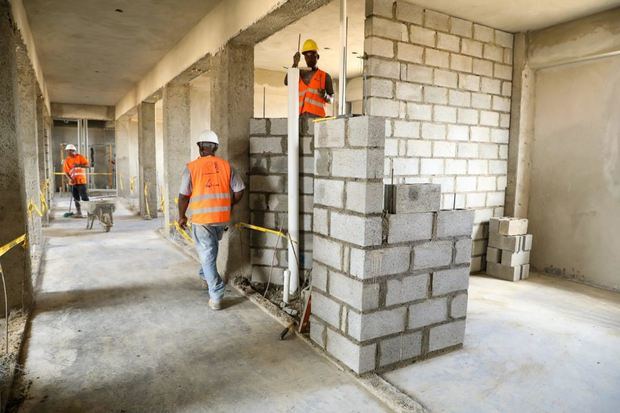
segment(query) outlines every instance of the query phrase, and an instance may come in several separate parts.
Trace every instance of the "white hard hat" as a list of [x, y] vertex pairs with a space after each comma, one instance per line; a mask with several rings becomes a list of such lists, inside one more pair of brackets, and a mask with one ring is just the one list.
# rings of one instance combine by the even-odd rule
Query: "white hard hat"
[[219, 145], [219, 140], [217, 134], [211, 130], [203, 130], [205, 131], [201, 132], [198, 138], [198, 142], [196, 143], [207, 142], [214, 143]]
[[65, 146], [65, 150], [75, 150], [73, 151], [77, 150], [75, 146], [73, 144], [69, 144]]

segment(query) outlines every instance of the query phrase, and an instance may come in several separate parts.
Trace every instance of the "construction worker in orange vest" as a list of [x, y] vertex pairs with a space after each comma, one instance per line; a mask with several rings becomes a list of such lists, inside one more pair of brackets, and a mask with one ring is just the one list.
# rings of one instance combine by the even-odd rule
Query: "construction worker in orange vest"
[[[334, 93], [332, 79], [330, 75], [318, 68], [317, 64], [320, 57], [318, 53], [318, 47], [315, 41], [311, 39], [307, 39], [304, 43], [302, 49], [302, 53], [306, 62], [308, 69], [301, 69], [299, 81], [299, 110], [300, 116], [310, 117], [314, 118], [325, 117], [325, 104], [333, 101]], [[297, 68], [301, 57], [298, 51], [293, 58], [293, 67]], [[286, 75], [284, 83], [288, 85], [288, 80]]]
[[218, 243], [231, 219], [232, 206], [241, 200], [244, 193], [245, 185], [226, 160], [215, 156], [219, 143], [218, 137], [213, 131], [205, 130], [200, 134], [198, 142], [200, 157], [187, 165], [183, 172], [178, 200], [178, 206], [179, 216], [178, 223], [183, 229], [187, 226], [188, 215], [192, 222], [192, 234], [201, 265], [199, 276], [207, 284], [210, 298], [208, 304], [214, 310], [221, 309], [225, 286], [223, 281], [218, 272], [216, 264], [218, 251]]
[[87, 190], [87, 180], [86, 169], [90, 166], [87, 158], [76, 152], [77, 150], [73, 144], [69, 144], [65, 146], [65, 151], [67, 152], [67, 156], [63, 164], [63, 171], [68, 178], [72, 187], [72, 194], [75, 202], [77, 213], [74, 217], [82, 217], [80, 199], [83, 201], [89, 201]]

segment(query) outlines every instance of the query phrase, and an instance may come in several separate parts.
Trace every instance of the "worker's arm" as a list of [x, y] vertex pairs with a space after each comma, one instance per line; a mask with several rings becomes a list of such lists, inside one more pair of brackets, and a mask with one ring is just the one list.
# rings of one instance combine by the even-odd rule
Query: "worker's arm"
[[71, 168], [69, 167], [67, 159], [65, 159], [65, 160], [63, 163], [63, 171], [65, 174], [65, 175], [70, 181], [71, 183], [71, 179], [72, 179], [70, 175]]
[[331, 76], [328, 74], [326, 74], [325, 91], [326, 95], [333, 97], [334, 95], [333, 84]]
[[[297, 68], [300, 60], [301, 55], [298, 51], [294, 56], [293, 60], [293, 64], [292, 66], [293, 68]], [[285, 75], [284, 84], [287, 85], [288, 85], [288, 74]]]
[[238, 192], [233, 192], [233, 196], [232, 205], [234, 205], [241, 201], [242, 198], [244, 194], [244, 190], [242, 190]]
[[187, 224], [187, 220], [186, 213], [190, 200], [190, 196], [184, 195], [179, 192], [178, 199], [178, 208], [179, 218], [177, 222], [181, 228], [185, 229]]
[[88, 159], [82, 156], [80, 156], [79, 161], [79, 163], [74, 165], [76, 167], [88, 168], [90, 165]]

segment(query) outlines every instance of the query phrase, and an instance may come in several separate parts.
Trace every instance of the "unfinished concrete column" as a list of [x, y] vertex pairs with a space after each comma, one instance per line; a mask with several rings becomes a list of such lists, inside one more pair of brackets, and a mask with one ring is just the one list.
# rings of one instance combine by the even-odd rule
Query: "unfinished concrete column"
[[191, 159], [190, 112], [190, 88], [188, 83], [176, 84], [172, 83], [165, 86], [163, 90], [163, 105], [164, 177], [164, 184], [162, 190], [165, 202], [164, 209], [164, 215], [166, 226], [170, 229], [169, 225], [178, 218], [178, 210], [175, 199], [178, 195], [183, 168]]
[[531, 145], [534, 138], [534, 97], [535, 71], [530, 68], [527, 63], [527, 33], [519, 33], [515, 35], [514, 48], [514, 54], [510, 133], [511, 138], [509, 142], [508, 155], [508, 172], [505, 205], [505, 213], [509, 216], [527, 218], [530, 188], [531, 154]]
[[[4, 91], [0, 95], [0, 165], [2, 165], [2, 174], [0, 174], [0, 245], [7, 243], [25, 233], [27, 228], [26, 202], [24, 196], [24, 182], [22, 178], [22, 168], [18, 151], [18, 137], [16, 131], [15, 103], [14, 90], [15, 47], [13, 39], [13, 34], [7, 16], [9, 12], [6, 2], [0, 2], [0, 90]], [[27, 251], [17, 246], [0, 258], [7, 285], [8, 303], [10, 308], [18, 307], [22, 302], [22, 286], [27, 278], [29, 268]], [[0, 303], [4, 304], [4, 299], [0, 295]]]
[[[250, 46], [241, 46], [229, 44], [213, 58], [210, 110], [211, 129], [218, 134], [220, 141], [218, 155], [229, 161], [235, 170], [247, 185], [247, 178], [249, 170], [249, 127], [253, 112], [254, 56], [254, 49]], [[220, 244], [220, 252], [218, 258], [218, 267], [225, 276], [242, 275], [247, 276], [251, 273], [250, 264], [249, 235], [245, 232], [235, 231], [226, 236]], [[249, 222], [250, 217], [249, 210], [248, 193], [234, 208], [232, 218], [232, 222]]]
[[129, 120], [128, 116], [122, 116], [115, 121], [115, 139], [116, 161], [116, 171], [117, 193], [120, 198], [128, 198], [129, 194], [129, 144], [128, 140]]
[[[21, 176], [24, 181], [25, 202], [40, 206], [39, 194], [40, 182], [39, 176], [37, 132], [36, 119], [36, 78], [25, 47], [20, 41], [16, 49], [16, 62], [14, 76], [16, 119], [16, 127], [18, 143], [18, 155], [23, 166]], [[35, 210], [29, 208], [28, 217], [28, 244], [32, 267], [31, 272], [34, 278], [38, 272], [42, 246], [41, 218]], [[27, 287], [30, 291], [32, 286]]]
[[138, 108], [138, 135], [140, 180], [141, 186], [139, 189], [140, 197], [140, 212], [142, 216], [148, 219], [157, 217], [157, 185], [156, 162], [155, 118], [155, 103], [142, 102]]
[[[49, 163], [48, 159], [49, 155], [49, 148], [45, 120], [45, 104], [42, 96], [38, 93], [36, 101], [36, 119], [37, 133], [38, 155], [38, 164], [39, 176], [41, 184], [41, 193], [48, 205], [49, 205], [49, 191], [45, 191], [45, 183], [49, 181], [50, 176], [48, 167]], [[49, 223], [49, 211], [47, 208], [41, 219], [42, 221], [42, 225], [47, 226]]]

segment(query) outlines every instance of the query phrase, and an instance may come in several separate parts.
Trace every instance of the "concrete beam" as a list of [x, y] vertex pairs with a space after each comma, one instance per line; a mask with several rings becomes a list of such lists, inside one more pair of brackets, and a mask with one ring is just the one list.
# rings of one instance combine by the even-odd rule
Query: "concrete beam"
[[207, 15], [137, 83], [136, 87], [127, 93], [116, 105], [116, 116], [120, 117], [143, 101], [147, 101], [154, 93], [173, 80], [186, 82], [204, 73], [205, 59], [218, 53], [229, 41], [242, 45], [252, 45], [263, 40], [303, 16], [328, 3], [329, 0], [230, 0], [220, 3]]
[[164, 209], [165, 225], [172, 224], [178, 217], [178, 210], [175, 199], [178, 195], [183, 168], [191, 159], [190, 112], [190, 84], [166, 85], [163, 91], [163, 109], [164, 173], [164, 184], [162, 190], [165, 201]]
[[140, 183], [141, 187], [139, 188], [140, 198], [140, 212], [142, 216], [148, 219], [157, 217], [157, 184], [156, 161], [155, 115], [155, 103], [142, 102], [138, 108], [138, 134]]
[[112, 106], [91, 105], [81, 104], [51, 103], [51, 116], [56, 119], [79, 119], [100, 120], [113, 121], [115, 118], [115, 108]]
[[[248, 173], [250, 168], [249, 151], [250, 120], [253, 116], [254, 56], [252, 46], [237, 46], [229, 45], [213, 57], [212, 74], [213, 84], [210, 105], [210, 115], [211, 129], [218, 134], [220, 141], [218, 155], [229, 161], [237, 173], [248, 186]], [[220, 252], [218, 256], [218, 268], [229, 277], [236, 275], [248, 276], [251, 272], [250, 265], [249, 236], [247, 232], [235, 231], [224, 238], [220, 244]], [[249, 208], [249, 193], [245, 193], [244, 199], [233, 208], [233, 222], [249, 222], [250, 217]]]

